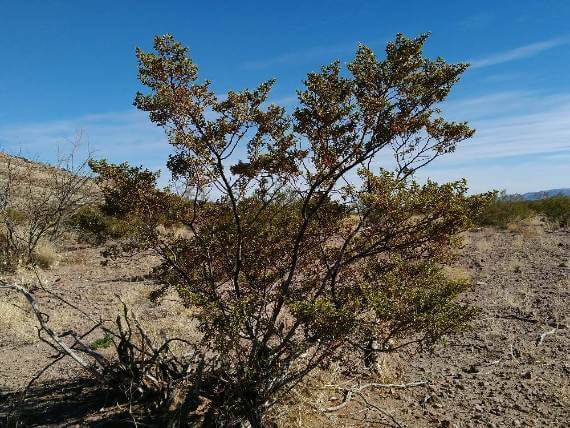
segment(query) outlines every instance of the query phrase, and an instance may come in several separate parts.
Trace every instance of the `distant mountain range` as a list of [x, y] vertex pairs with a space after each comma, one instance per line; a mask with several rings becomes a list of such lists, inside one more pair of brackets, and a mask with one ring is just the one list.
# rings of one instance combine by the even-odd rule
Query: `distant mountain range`
[[535, 192], [531, 192], [525, 193], [521, 195], [525, 200], [533, 200], [542, 199], [547, 197], [563, 195], [564, 196], [570, 196], [570, 188], [561, 188], [559, 189], [552, 189], [543, 191]]

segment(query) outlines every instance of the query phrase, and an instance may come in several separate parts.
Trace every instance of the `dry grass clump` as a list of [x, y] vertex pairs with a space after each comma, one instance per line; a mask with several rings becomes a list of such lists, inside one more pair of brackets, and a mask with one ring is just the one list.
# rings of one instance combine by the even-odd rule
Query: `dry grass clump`
[[[8, 232], [5, 228], [0, 225], [0, 261], [0, 271], [14, 273], [19, 271], [23, 268], [33, 266], [43, 269], [48, 269], [58, 264], [60, 258], [55, 243], [47, 239], [41, 239], [34, 246], [28, 257], [28, 251], [24, 246], [19, 246], [6, 250], [9, 245], [5, 237]], [[14, 229], [19, 237], [20, 241], [23, 241], [26, 232], [22, 227], [18, 227]]]
[[533, 304], [535, 297], [535, 293], [532, 288], [525, 284], [523, 284], [515, 291], [504, 289], [497, 293], [497, 302], [505, 308], [519, 312], [523, 314], [530, 314], [533, 309]]
[[496, 246], [496, 235], [492, 229], [485, 229], [481, 232], [481, 236], [470, 237], [464, 241], [466, 242], [465, 247], [469, 246], [473, 247], [475, 252], [485, 257], [489, 255], [493, 250]]
[[60, 262], [63, 265], [81, 266], [89, 263], [92, 259], [92, 255], [88, 250], [84, 249], [79, 249], [77, 250], [68, 252], [62, 255]]
[[77, 311], [75, 309], [65, 306], [58, 306], [58, 308], [51, 313], [50, 318], [50, 324], [55, 331], [61, 332], [66, 331], [72, 329], [77, 329], [79, 316]]
[[[553, 321], [560, 324], [568, 326], [570, 320], [567, 314], [567, 305], [568, 303], [563, 295], [558, 294], [552, 298], [549, 303], [550, 316], [551, 316]], [[562, 289], [570, 290], [570, 276], [560, 282]]]
[[557, 397], [562, 404], [566, 406], [570, 407], [570, 386], [567, 382], [558, 388], [557, 393]]
[[[150, 301], [149, 297], [155, 286], [151, 284], [137, 283], [123, 287], [115, 300], [115, 304], [110, 307], [108, 314], [109, 319], [115, 319], [118, 314], [123, 314], [125, 305], [136, 317], [150, 339], [157, 343], [162, 342], [165, 337], [176, 337], [191, 340], [199, 336], [198, 330], [192, 328], [196, 323], [192, 308], [183, 307], [177, 294], [173, 292], [168, 293], [156, 302]], [[177, 342], [173, 342], [169, 349], [178, 356], [184, 346]]]
[[326, 411], [341, 405], [345, 399], [346, 391], [350, 389], [359, 383], [377, 383], [386, 384], [399, 382], [402, 371], [402, 364], [399, 358], [394, 354], [383, 354], [378, 357], [376, 372], [354, 378], [349, 378], [344, 374], [343, 366], [340, 362], [326, 369], [318, 369], [314, 371], [299, 384], [284, 396], [280, 398], [279, 402], [270, 410], [269, 419], [276, 423], [278, 427], [286, 428], [291, 427], [307, 428], [349, 426], [348, 424], [355, 406], [361, 409], [356, 396], [347, 407], [336, 411]]
[[334, 389], [334, 385], [343, 385], [346, 381], [342, 375], [340, 367], [336, 366], [326, 370], [316, 370], [282, 398], [271, 410], [269, 418], [276, 423], [278, 427], [325, 427], [340, 426], [338, 414], [333, 413], [326, 413], [323, 409], [340, 404], [342, 400], [342, 395]]
[[48, 241], [45, 241], [38, 244], [34, 251], [33, 256], [33, 263], [38, 267], [44, 269], [48, 269], [53, 267], [57, 265], [60, 259], [57, 250], [54, 245]]
[[505, 229], [512, 233], [521, 234], [523, 237], [528, 238], [539, 236], [544, 233], [544, 223], [539, 216], [533, 216], [527, 218], [516, 221], [511, 222], [506, 225]]
[[[37, 334], [38, 321], [30, 306], [29, 302], [21, 295], [15, 293], [3, 292], [0, 296], [0, 334], [7, 333], [10, 337], [27, 344], [36, 343], [39, 341]], [[50, 327], [59, 332], [77, 327], [78, 319], [78, 314], [76, 310], [70, 307], [58, 304], [54, 307], [50, 305], [41, 308], [49, 318]], [[21, 284], [29, 288], [30, 284], [40, 285], [39, 289], [34, 286], [36, 295], [45, 295], [45, 290], [43, 286], [45, 279], [41, 273], [42, 272], [35, 269], [19, 269], [17, 278], [12, 281], [17, 284]], [[47, 262], [52, 259], [46, 259]], [[49, 252], [46, 254], [53, 254]]]
[[37, 332], [35, 327], [36, 321], [28, 306], [27, 302], [20, 296], [9, 296], [3, 295], [0, 301], [0, 331], [4, 334], [8, 334], [13, 339], [22, 344], [30, 344], [35, 343], [39, 340], [37, 336]]
[[33, 265], [48, 269], [58, 260], [52, 245], [65, 241], [66, 225], [69, 219], [77, 210], [97, 197], [93, 183], [86, 172], [87, 161], [77, 163], [76, 156], [78, 147], [75, 143], [69, 154], [61, 157], [56, 167], [50, 167], [4, 155], [0, 156], [0, 261], [0, 270], [8, 272], [13, 272], [24, 266]]

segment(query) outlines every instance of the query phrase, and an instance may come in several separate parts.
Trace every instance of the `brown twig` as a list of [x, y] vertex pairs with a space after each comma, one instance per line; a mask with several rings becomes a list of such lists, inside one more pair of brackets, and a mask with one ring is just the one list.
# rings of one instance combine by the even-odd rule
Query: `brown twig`
[[328, 385], [325, 387], [330, 387], [338, 390], [345, 391], [345, 396], [342, 403], [336, 406], [331, 407], [323, 409], [320, 409], [324, 412], [334, 412], [339, 410], [343, 408], [348, 405], [352, 398], [353, 394], [357, 394], [361, 396], [363, 391], [368, 388], [387, 388], [402, 389], [423, 386], [427, 385], [430, 382], [422, 380], [409, 383], [394, 384], [374, 383], [369, 383], [361, 385], [357, 387], [351, 388], [346, 388], [332, 385]]

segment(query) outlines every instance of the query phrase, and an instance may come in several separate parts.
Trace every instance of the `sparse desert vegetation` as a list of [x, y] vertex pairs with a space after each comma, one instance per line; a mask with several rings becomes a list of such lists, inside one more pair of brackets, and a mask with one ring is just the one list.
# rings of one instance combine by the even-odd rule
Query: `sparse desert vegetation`
[[[568, 388], [570, 233], [570, 197], [557, 196], [531, 201], [490, 193], [469, 195], [465, 180], [445, 184], [416, 182], [414, 173], [474, 135], [467, 123], [446, 121], [439, 107], [468, 66], [425, 57], [423, 49], [429, 36], [397, 37], [387, 45], [385, 58], [380, 59], [363, 45], [345, 71], [338, 61], [308, 75], [293, 114], [268, 101], [274, 81], [261, 83], [256, 89], [217, 95], [203, 79], [185, 47], [168, 35], [155, 38], [153, 52], [137, 51], [140, 80], [149, 92], [136, 94], [135, 105], [165, 131], [173, 152], [167, 164], [174, 184], [161, 188], [158, 174], [142, 167], [88, 159], [76, 165], [72, 156], [54, 169], [4, 155], [0, 159], [0, 258], [0, 423], [12, 427], [28, 426], [303, 427], [350, 426], [537, 426], [565, 426], [569, 419]], [[375, 162], [383, 151], [395, 156], [395, 170], [381, 169]], [[233, 159], [238, 146], [246, 147], [240, 160]]]
[[69, 154], [62, 155], [56, 166], [42, 166], [24, 159], [4, 155], [0, 155], [0, 167], [2, 172], [0, 176], [0, 271], [17, 270], [20, 266], [36, 265], [45, 269], [56, 262], [55, 248], [61, 240], [66, 222], [70, 220], [81, 207], [98, 198], [87, 174], [87, 160], [79, 162], [76, 158], [76, 146], [73, 146]]
[[485, 210], [477, 216], [476, 221], [480, 226], [492, 226], [506, 229], [510, 227], [519, 227], [523, 224], [525, 220], [531, 220], [540, 215], [551, 227], [562, 228], [567, 228], [570, 223], [570, 197], [561, 195], [559, 196], [551, 196], [536, 200], [526, 200], [521, 197], [504, 195], [502, 196], [496, 196], [491, 204], [489, 204]]
[[[452, 276], [469, 277], [472, 289], [462, 297], [481, 309], [470, 330], [450, 338], [431, 353], [412, 355], [405, 353], [387, 355], [378, 360], [374, 382], [388, 384], [404, 384], [426, 380], [428, 384], [411, 388], [369, 388], [364, 390], [367, 400], [387, 411], [403, 426], [467, 425], [478, 426], [484, 424], [534, 426], [538, 417], [544, 425], [563, 427], [569, 416], [567, 348], [570, 341], [568, 311], [570, 234], [562, 229], [552, 230], [544, 222], [537, 233], [527, 236], [518, 231], [484, 228], [466, 233], [461, 256], [449, 271]], [[49, 369], [37, 383], [31, 386], [25, 399], [18, 394], [41, 367], [49, 362], [50, 348], [38, 340], [35, 327], [37, 323], [24, 298], [3, 292], [0, 322], [2, 364], [0, 370], [2, 401], [0, 405], [3, 422], [19, 421], [19, 426], [36, 425], [129, 425], [132, 420], [127, 406], [102, 396], [99, 389], [69, 362], [62, 362]], [[183, 307], [175, 293], [170, 293], [158, 304], [147, 299], [156, 286], [139, 274], [157, 263], [152, 256], [139, 257], [130, 263], [102, 265], [101, 247], [68, 243], [59, 252], [63, 262], [54, 269], [41, 271], [45, 287], [72, 301], [92, 316], [112, 320], [123, 309], [114, 294], [119, 295], [138, 316], [153, 337], [159, 340], [166, 334], [179, 335], [185, 333], [192, 311]], [[343, 368], [348, 361], [316, 372], [289, 394], [270, 412], [280, 426], [358, 426], [370, 426], [376, 417], [357, 394], [346, 407], [334, 413], [321, 410], [341, 405], [353, 383], [343, 375]], [[59, 331], [87, 327], [90, 323], [40, 289], [34, 294]], [[105, 339], [104, 334], [88, 336], [86, 343], [94, 344]], [[23, 283], [34, 283], [34, 275], [19, 272]], [[143, 424], [145, 411], [134, 409]], [[111, 352], [112, 346], [99, 351]]]

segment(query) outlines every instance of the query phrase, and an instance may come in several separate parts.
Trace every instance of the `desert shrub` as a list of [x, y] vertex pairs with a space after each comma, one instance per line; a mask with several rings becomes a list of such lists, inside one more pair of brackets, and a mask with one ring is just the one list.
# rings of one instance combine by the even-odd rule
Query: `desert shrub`
[[554, 196], [530, 202], [529, 203], [530, 208], [536, 212], [542, 214], [547, 220], [560, 227], [564, 228], [570, 226], [570, 197], [566, 196]]
[[[444, 184], [415, 182], [412, 174], [474, 134], [466, 123], [447, 122], [436, 106], [444, 100], [467, 66], [423, 57], [426, 35], [411, 39], [399, 35], [387, 46], [385, 59], [377, 59], [371, 50], [361, 45], [345, 74], [338, 61], [306, 76], [304, 90], [298, 92], [299, 105], [290, 117], [283, 107], [267, 103], [273, 82], [264, 82], [254, 90], [232, 91], [220, 99], [207, 81], [199, 82], [197, 69], [184, 47], [169, 36], [157, 37], [151, 54], [138, 50], [139, 78], [151, 93], [136, 95], [135, 106], [149, 113], [151, 121], [165, 129], [174, 150], [167, 165], [181, 193], [158, 188], [156, 173], [126, 164], [91, 163], [103, 190], [107, 208], [137, 231], [124, 251], [151, 249], [163, 260], [154, 272], [159, 286], [153, 294], [154, 299], [172, 288], [192, 310], [201, 335], [184, 343], [195, 357], [180, 375], [184, 382], [168, 381], [173, 398], [168, 408], [185, 422], [199, 405], [207, 423], [225, 426], [248, 421], [254, 427], [262, 426], [267, 410], [283, 395], [312, 372], [348, 355], [369, 359], [372, 353], [392, 352], [412, 344], [420, 349], [433, 346], [441, 337], [464, 328], [477, 311], [456, 301], [468, 282], [451, 278], [441, 268], [455, 257], [456, 235], [466, 229], [491, 195], [468, 196], [465, 181]], [[396, 170], [373, 169], [380, 152], [390, 152], [396, 158]], [[177, 224], [191, 231], [183, 237], [170, 231]]]
[[[0, 257], [3, 262], [1, 269], [12, 270], [23, 264], [50, 264], [51, 255], [47, 254], [46, 248], [55, 246], [64, 232], [64, 226], [69, 218], [83, 205], [95, 198], [95, 192], [90, 186], [90, 179], [87, 173], [87, 161], [76, 163], [76, 147], [67, 155], [61, 156], [57, 166], [52, 167], [44, 166], [31, 162], [6, 156], [0, 159]], [[38, 247], [44, 245], [43, 251]]]
[[559, 196], [549, 197], [537, 200], [526, 200], [520, 197], [514, 196], [508, 196], [503, 193], [502, 195], [495, 194], [493, 200], [483, 211], [479, 212], [475, 219], [475, 223], [480, 226], [491, 226], [506, 229], [509, 225], [517, 223], [534, 216], [541, 215], [548, 221], [560, 227], [567, 227], [570, 222], [570, 198], [565, 196]]
[[86, 242], [97, 244], [103, 243], [110, 239], [115, 239], [124, 236], [127, 232], [125, 224], [115, 217], [105, 214], [99, 206], [88, 205], [82, 207], [75, 213], [71, 216], [68, 222], [68, 227], [77, 232], [80, 239]]
[[499, 198], [495, 198], [492, 203], [487, 206], [484, 211], [478, 214], [475, 221], [479, 226], [491, 226], [506, 229], [509, 224], [516, 223], [531, 217], [536, 214], [531, 208], [529, 203], [527, 201], [519, 200], [504, 200]]

